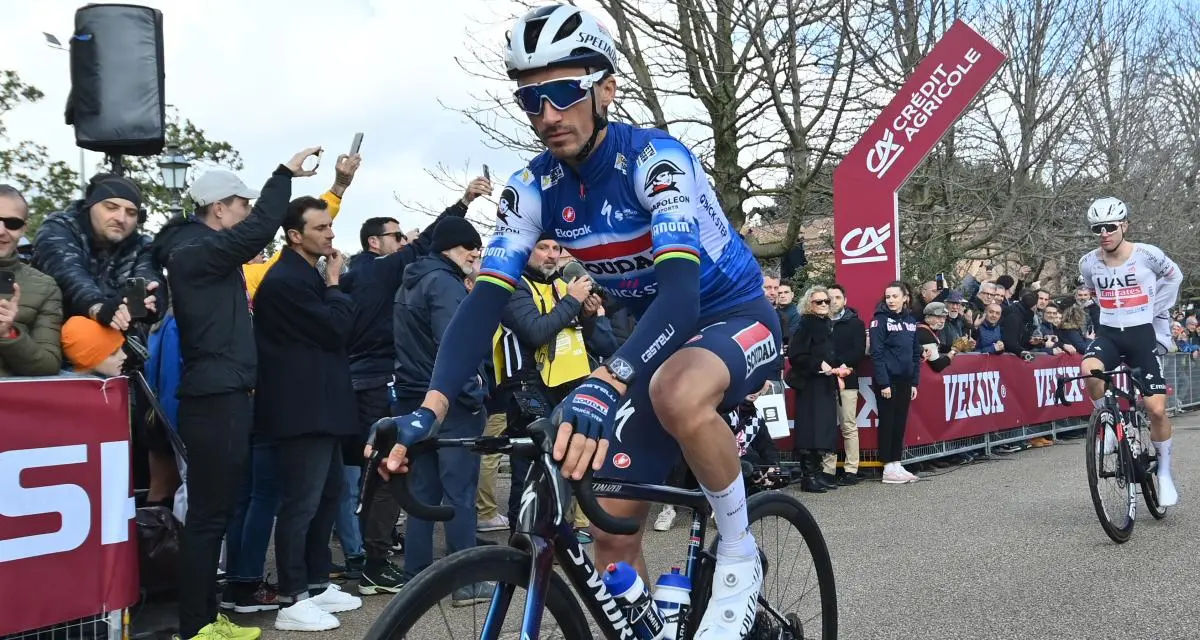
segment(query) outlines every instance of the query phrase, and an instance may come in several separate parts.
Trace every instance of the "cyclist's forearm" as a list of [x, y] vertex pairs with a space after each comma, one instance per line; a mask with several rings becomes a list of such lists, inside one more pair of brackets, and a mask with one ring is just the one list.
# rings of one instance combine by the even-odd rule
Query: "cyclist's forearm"
[[699, 317], [699, 262], [685, 258], [668, 258], [658, 263], [655, 268], [658, 281], [658, 294], [636, 326], [632, 334], [613, 356], [612, 360], [622, 359], [631, 366], [635, 377], [650, 375], [662, 362], [691, 336]]

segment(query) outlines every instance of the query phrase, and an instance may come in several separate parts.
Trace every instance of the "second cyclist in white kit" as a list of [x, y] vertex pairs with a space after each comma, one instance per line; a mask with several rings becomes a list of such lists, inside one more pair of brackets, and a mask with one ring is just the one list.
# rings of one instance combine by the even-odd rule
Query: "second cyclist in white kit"
[[[1159, 502], [1163, 506], [1177, 505], [1178, 495], [1171, 473], [1172, 425], [1166, 413], [1166, 385], [1158, 356], [1169, 342], [1169, 309], [1175, 305], [1183, 277], [1180, 268], [1157, 247], [1149, 244], [1128, 242], [1125, 238], [1128, 227], [1126, 204], [1115, 198], [1101, 198], [1092, 203], [1087, 215], [1090, 230], [1099, 238], [1099, 247], [1083, 256], [1079, 263], [1084, 288], [1092, 290], [1100, 310], [1095, 339], [1089, 343], [1082, 365], [1084, 374], [1097, 369], [1110, 370], [1119, 366], [1122, 356], [1130, 368], [1140, 369], [1146, 390], [1144, 404], [1151, 421], [1151, 439], [1158, 455]], [[1097, 404], [1103, 395], [1103, 381], [1087, 379], [1089, 394]], [[1105, 449], [1109, 452], [1115, 448], [1116, 434], [1106, 433]]]

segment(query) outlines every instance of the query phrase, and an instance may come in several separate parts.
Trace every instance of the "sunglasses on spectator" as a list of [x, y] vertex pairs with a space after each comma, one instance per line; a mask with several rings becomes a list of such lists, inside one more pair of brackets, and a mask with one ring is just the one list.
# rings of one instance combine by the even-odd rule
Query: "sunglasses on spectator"
[[815, 305], [828, 305], [831, 301], [827, 298], [825, 299], [812, 299], [810, 302]]
[[11, 218], [5, 217], [0, 219], [0, 223], [2, 223], [4, 227], [11, 231], [17, 231], [23, 228], [26, 224], [26, 220], [19, 218]]
[[376, 237], [385, 237], [392, 236], [395, 240], [400, 241], [407, 239], [403, 232], [398, 231], [396, 232], [389, 232], [378, 234], [377, 233]]
[[606, 71], [599, 71], [589, 75], [576, 77], [561, 78], [521, 87], [514, 92], [514, 96], [519, 106], [529, 115], [539, 115], [543, 108], [543, 101], [547, 101], [559, 111], [566, 110], [587, 98], [589, 90], [604, 77]]
[[1091, 226], [1091, 231], [1094, 235], [1099, 236], [1106, 234], [1112, 234], [1119, 230], [1119, 224], [1113, 223], [1105, 223]]

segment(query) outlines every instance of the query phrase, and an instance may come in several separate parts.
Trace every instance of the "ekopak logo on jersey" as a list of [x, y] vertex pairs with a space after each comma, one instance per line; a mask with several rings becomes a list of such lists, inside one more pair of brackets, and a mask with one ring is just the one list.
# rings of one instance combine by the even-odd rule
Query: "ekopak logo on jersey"
[[[1055, 395], [1059, 379], [1072, 377], [1080, 375], [1080, 365], [1034, 369], [1034, 375], [1037, 393], [1037, 403], [1039, 408], [1058, 405]], [[1069, 402], [1080, 402], [1084, 401], [1083, 390], [1083, 384], [1081, 380], [1074, 380], [1064, 386], [1064, 397]]]
[[1007, 394], [1006, 386], [1002, 384], [999, 370], [946, 375], [942, 377], [944, 392], [945, 420], [950, 421], [997, 414], [1005, 411], [1004, 400]]

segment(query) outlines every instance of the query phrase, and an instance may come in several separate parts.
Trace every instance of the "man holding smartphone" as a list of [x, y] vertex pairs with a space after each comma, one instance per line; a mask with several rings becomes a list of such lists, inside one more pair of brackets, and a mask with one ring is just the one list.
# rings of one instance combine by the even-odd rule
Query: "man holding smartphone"
[[8, 185], [0, 184], [0, 378], [16, 376], [50, 376], [59, 373], [62, 357], [60, 329], [62, 322], [62, 297], [58, 287], [52, 278], [23, 263], [17, 253], [28, 221], [29, 208], [26, 200], [18, 190]]
[[166, 266], [175, 298], [174, 311], [180, 335], [183, 371], [179, 387], [178, 431], [188, 450], [189, 470], [187, 481], [189, 508], [181, 542], [182, 565], [179, 599], [180, 639], [253, 640], [262, 634], [258, 628], [239, 628], [217, 612], [216, 577], [220, 549], [238, 488], [244, 476], [253, 419], [252, 393], [257, 379], [257, 354], [247, 293], [241, 269], [273, 239], [283, 223], [291, 193], [291, 178], [314, 175], [300, 167], [306, 158], [321, 151], [316, 147], [299, 152], [275, 170], [261, 191], [250, 188], [229, 171], [215, 170], [202, 175], [188, 190], [197, 207], [194, 215], [173, 219], [159, 233], [153, 244], [154, 258]]

